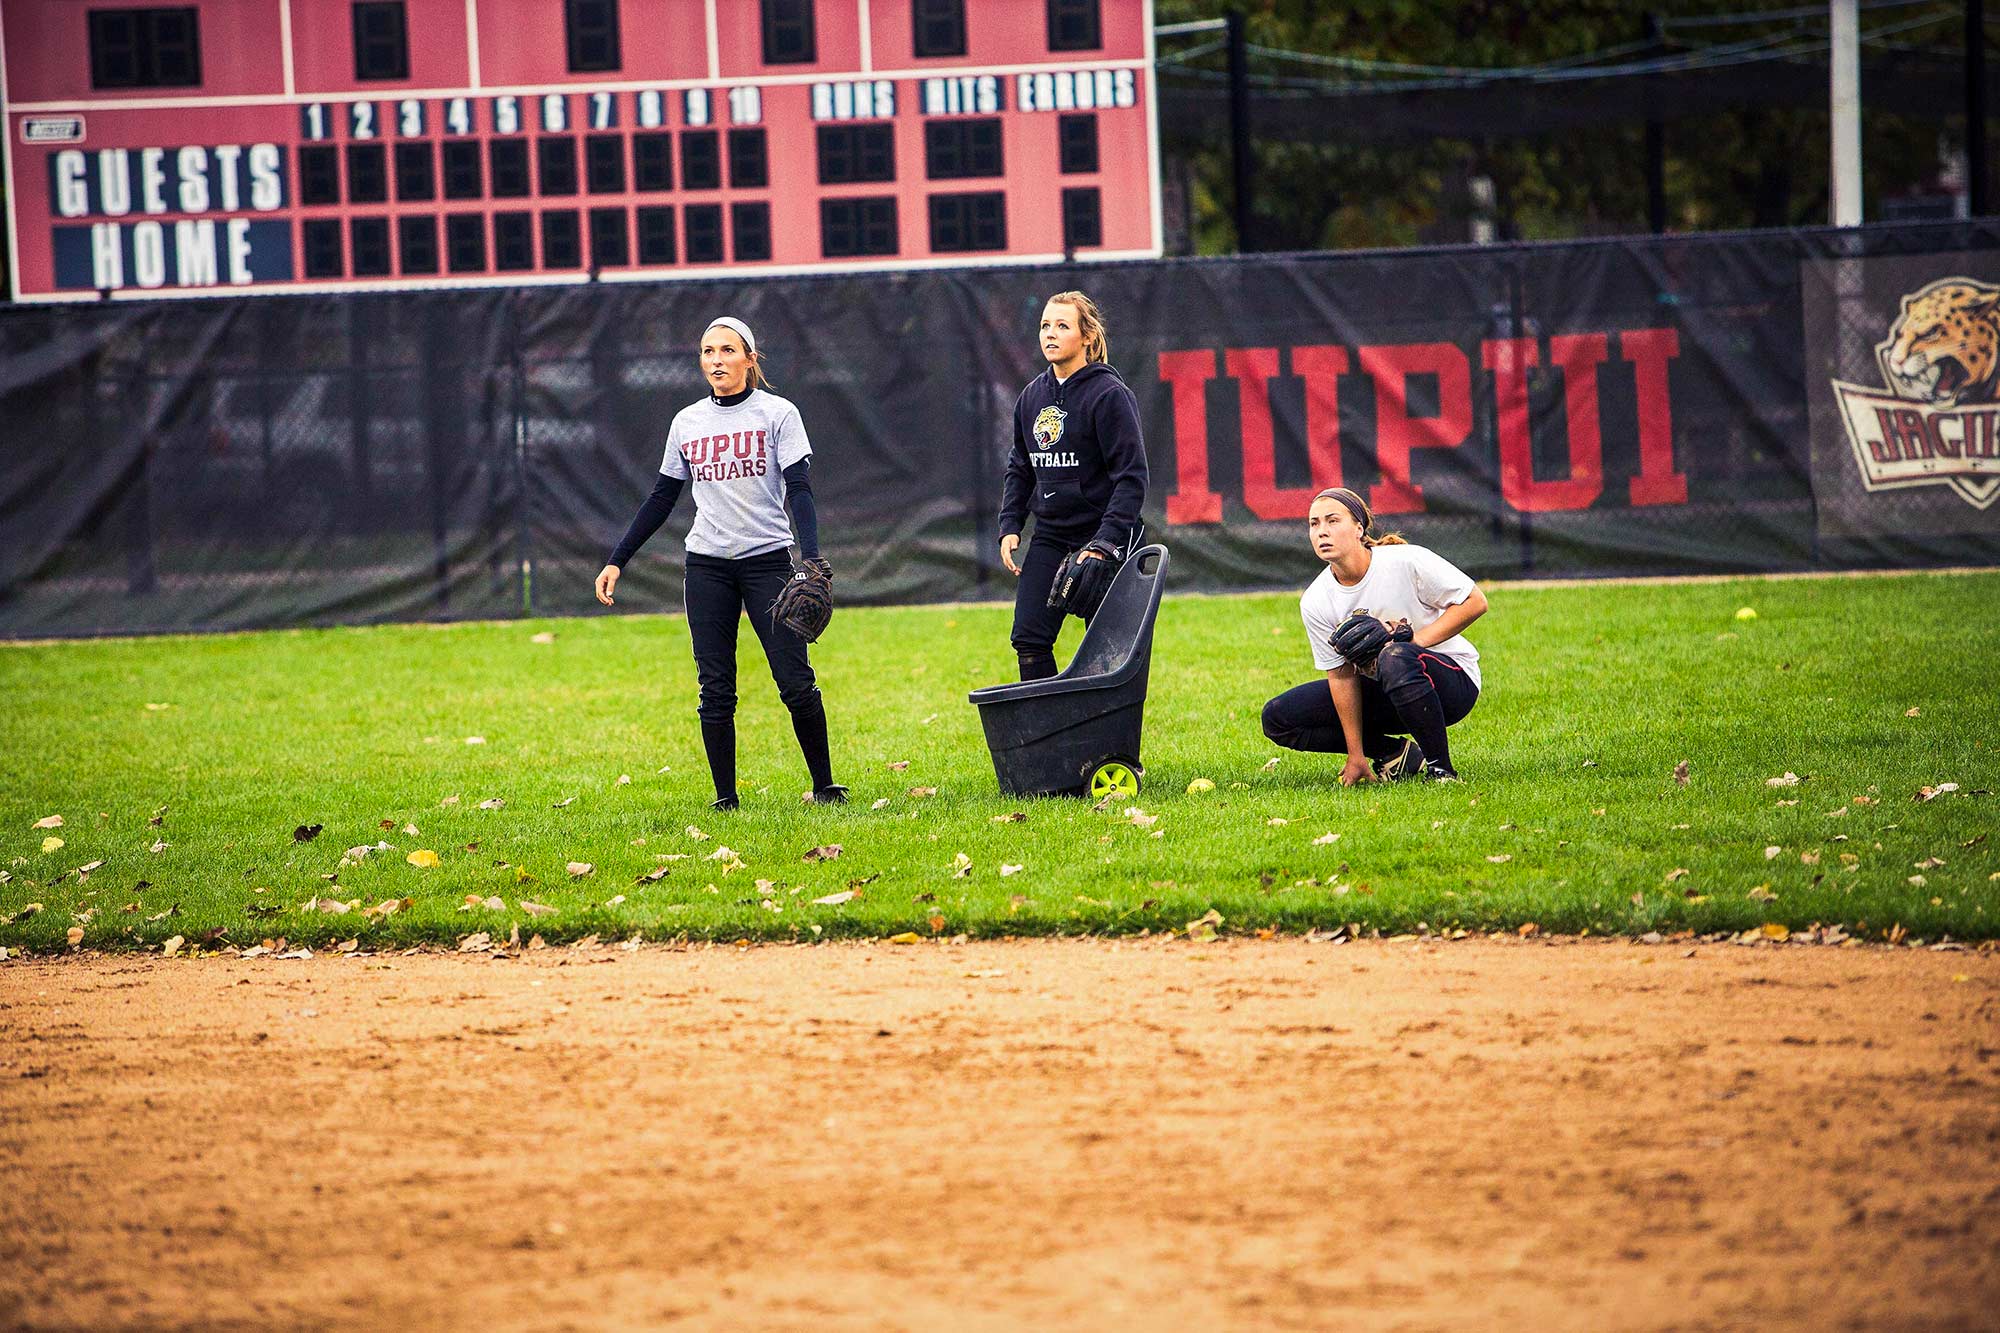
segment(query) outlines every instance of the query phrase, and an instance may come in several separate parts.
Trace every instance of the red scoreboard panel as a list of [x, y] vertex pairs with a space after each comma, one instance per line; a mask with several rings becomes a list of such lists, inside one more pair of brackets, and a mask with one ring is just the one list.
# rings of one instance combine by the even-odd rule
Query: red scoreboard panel
[[705, 276], [1161, 254], [1151, 7], [1147, 0], [189, 0], [0, 0], [0, 80], [13, 297], [25, 301], [306, 290]]

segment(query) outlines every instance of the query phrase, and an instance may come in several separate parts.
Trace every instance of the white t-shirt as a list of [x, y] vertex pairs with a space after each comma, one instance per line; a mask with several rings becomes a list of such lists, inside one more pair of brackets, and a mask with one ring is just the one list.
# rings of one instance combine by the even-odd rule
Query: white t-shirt
[[[1301, 613], [1317, 667], [1325, 671], [1345, 665], [1345, 658], [1329, 643], [1335, 627], [1349, 615], [1361, 609], [1392, 625], [1399, 619], [1407, 619], [1413, 630], [1420, 630], [1438, 619], [1443, 611], [1466, 600], [1476, 588], [1472, 579], [1435, 552], [1420, 546], [1404, 544], [1373, 547], [1370, 567], [1359, 583], [1348, 588], [1337, 581], [1330, 566], [1324, 569], [1301, 597]], [[1481, 683], [1477, 651], [1463, 635], [1455, 635], [1427, 650], [1453, 659], [1478, 687]]]
[[671, 423], [660, 472], [689, 482], [697, 513], [685, 543], [688, 552], [723, 558], [740, 558], [762, 554], [790, 545], [793, 533], [784, 506], [783, 469], [811, 455], [811, 446], [797, 408], [790, 401], [763, 390], [754, 390], [742, 402], [723, 407], [707, 397], [682, 409]]

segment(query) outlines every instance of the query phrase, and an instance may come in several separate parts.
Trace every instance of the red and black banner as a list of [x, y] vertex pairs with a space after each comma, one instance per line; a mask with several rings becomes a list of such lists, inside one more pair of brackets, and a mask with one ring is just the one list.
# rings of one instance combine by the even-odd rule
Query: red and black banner
[[[1993, 221], [1441, 250], [755, 280], [311, 296], [10, 310], [0, 321], [0, 634], [66, 634], [590, 612], [590, 580], [650, 485], [673, 412], [703, 393], [693, 348], [708, 319], [728, 312], [751, 323], [777, 389], [798, 404], [813, 442], [822, 540], [850, 600], [889, 602], [1010, 596], [995, 550], [1000, 484], [1015, 394], [1042, 366], [1033, 333], [1047, 295], [1080, 286], [1106, 311], [1112, 360], [1139, 398], [1150, 463], [1149, 534], [1173, 547], [1179, 589], [1298, 588], [1316, 572], [1301, 526], [1312, 492], [1335, 483], [1362, 491], [1389, 525], [1481, 577], [1628, 575], [2000, 561], [2000, 222]], [[684, 510], [627, 569], [634, 605], [677, 606]]]

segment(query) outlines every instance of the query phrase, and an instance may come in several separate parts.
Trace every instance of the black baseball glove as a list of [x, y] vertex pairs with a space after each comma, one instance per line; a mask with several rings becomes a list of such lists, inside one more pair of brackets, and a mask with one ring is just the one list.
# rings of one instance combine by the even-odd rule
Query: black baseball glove
[[1362, 674], [1372, 676], [1380, 653], [1392, 642], [1406, 642], [1412, 639], [1412, 631], [1406, 622], [1400, 622], [1393, 628], [1364, 610], [1356, 610], [1336, 627], [1330, 639], [1331, 646]]
[[831, 595], [832, 571], [826, 559], [815, 557], [806, 560], [785, 585], [769, 610], [775, 625], [791, 630], [810, 643], [816, 641], [828, 626], [833, 612], [833, 601]]
[[[1096, 613], [1119, 567], [1119, 551], [1103, 542], [1093, 541], [1080, 550], [1070, 553], [1059, 566], [1045, 605], [1088, 620]], [[1093, 552], [1102, 558], [1084, 558], [1086, 552]]]

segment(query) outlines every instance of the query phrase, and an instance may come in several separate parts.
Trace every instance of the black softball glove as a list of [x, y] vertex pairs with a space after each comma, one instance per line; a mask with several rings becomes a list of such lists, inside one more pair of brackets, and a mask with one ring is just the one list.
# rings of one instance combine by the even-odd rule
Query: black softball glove
[[[1083, 548], [1068, 555], [1059, 567], [1045, 605], [1088, 620], [1095, 615], [1119, 567], [1119, 552], [1104, 542], [1093, 541]], [[1093, 552], [1102, 558], [1085, 559], [1085, 552]]]
[[785, 585], [769, 610], [775, 625], [791, 630], [810, 643], [816, 641], [829, 625], [833, 610], [833, 601], [831, 595], [832, 571], [826, 559], [815, 557], [806, 560]]
[[1334, 630], [1329, 643], [1362, 674], [1373, 676], [1379, 653], [1392, 642], [1406, 642], [1411, 640], [1412, 632], [1406, 621], [1392, 628], [1376, 617], [1358, 609], [1341, 622]]

